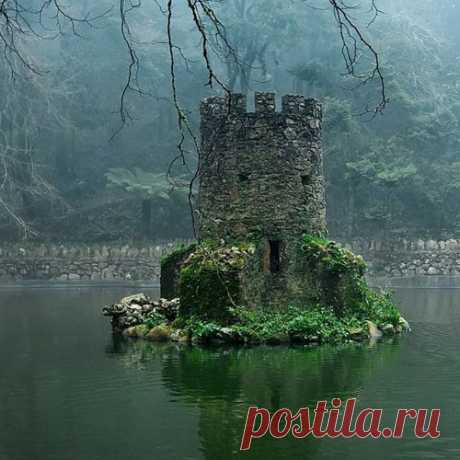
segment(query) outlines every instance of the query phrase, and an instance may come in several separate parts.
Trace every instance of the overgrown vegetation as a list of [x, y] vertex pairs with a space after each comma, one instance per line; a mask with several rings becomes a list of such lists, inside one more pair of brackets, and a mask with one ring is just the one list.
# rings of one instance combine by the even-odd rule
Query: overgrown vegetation
[[228, 317], [228, 304], [237, 305], [240, 301], [241, 296], [240, 287], [240, 274], [246, 262], [247, 258], [254, 250], [253, 245], [246, 243], [242, 243], [229, 246], [220, 246], [214, 242], [205, 242], [200, 243], [186, 261], [180, 272], [179, 289], [179, 296], [181, 300], [180, 313], [185, 316], [196, 315], [203, 319], [210, 318], [220, 318], [224, 319]]
[[[241, 305], [242, 296], [241, 273], [250, 263], [250, 256], [257, 254], [256, 243], [237, 243], [227, 246], [210, 240], [196, 245], [192, 248], [184, 246], [166, 258], [164, 263], [176, 263], [182, 258], [179, 280], [180, 307], [178, 316], [172, 323], [173, 329], [181, 331], [190, 340], [205, 342], [214, 340], [241, 343], [324, 343], [367, 339], [371, 334], [372, 329], [382, 332], [393, 333], [401, 332], [405, 324], [389, 292], [377, 292], [369, 288], [364, 277], [366, 265], [363, 259], [340, 245], [323, 237], [312, 235], [304, 235], [300, 242], [301, 253], [309, 266], [305, 276], [319, 277], [319, 284], [314, 288], [327, 293], [320, 302], [283, 308], [264, 308], [264, 304], [252, 309]], [[153, 315], [147, 322], [150, 328], [161, 324], [161, 317]]]
[[145, 325], [150, 329], [160, 325], [164, 323], [165, 319], [164, 315], [161, 314], [157, 312], [151, 312], [145, 322]]
[[304, 235], [302, 243], [302, 249], [307, 259], [321, 266], [325, 270], [329, 273], [336, 274], [352, 273], [358, 277], [362, 277], [365, 273], [366, 265], [362, 257], [356, 255], [351, 251], [343, 247], [335, 242], [319, 236], [313, 235]]
[[162, 256], [160, 261], [162, 267], [170, 264], [174, 264], [183, 259], [184, 256], [192, 251], [196, 248], [196, 243], [189, 244], [181, 242], [168, 254]]
[[349, 340], [360, 340], [367, 339], [369, 334], [368, 320], [374, 323], [377, 327], [382, 329], [391, 324], [397, 332], [400, 325], [400, 314], [395, 306], [389, 293], [377, 293], [369, 291], [367, 299], [361, 309], [353, 312], [348, 311], [343, 315], [339, 317], [331, 307], [316, 305], [303, 309], [290, 306], [286, 311], [260, 310], [252, 310], [245, 307], [235, 307], [228, 309], [232, 319], [231, 325], [224, 325], [216, 321], [208, 321], [198, 316], [193, 316], [181, 323], [189, 336], [199, 341], [207, 341], [216, 339], [245, 343], [334, 343]]

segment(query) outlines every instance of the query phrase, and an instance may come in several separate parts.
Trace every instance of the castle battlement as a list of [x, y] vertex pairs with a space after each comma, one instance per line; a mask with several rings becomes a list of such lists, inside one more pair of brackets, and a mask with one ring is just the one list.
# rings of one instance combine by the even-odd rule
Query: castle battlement
[[218, 96], [206, 98], [202, 101], [200, 111], [202, 117], [223, 117], [239, 115], [263, 114], [264, 115], [283, 114], [287, 116], [298, 115], [303, 115], [311, 117], [321, 118], [321, 105], [317, 100], [298, 95], [286, 95], [282, 97], [281, 110], [277, 112], [275, 93], [269, 92], [256, 92], [254, 95], [255, 112], [248, 111], [247, 106], [247, 99], [245, 95], [241, 94], [233, 93], [229, 96], [222, 97]]

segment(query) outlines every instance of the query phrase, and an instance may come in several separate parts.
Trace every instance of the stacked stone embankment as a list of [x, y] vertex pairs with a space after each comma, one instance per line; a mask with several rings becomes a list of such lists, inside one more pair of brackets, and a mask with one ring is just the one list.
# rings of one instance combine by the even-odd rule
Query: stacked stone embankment
[[108, 244], [79, 245], [73, 244], [24, 244], [20, 243], [0, 246], [0, 280], [5, 281], [28, 280], [54, 280], [63, 281], [94, 280], [148, 280], [159, 281], [161, 257], [169, 253], [177, 246], [178, 242], [172, 242], [148, 246], [139, 246], [131, 244], [122, 244], [118, 245]]
[[[91, 244], [93, 245], [19, 243], [0, 246], [0, 281], [29, 280], [57, 280], [61, 281], [94, 280], [150, 280], [160, 282], [160, 259], [174, 250], [180, 241], [147, 246], [128, 244]], [[344, 245], [363, 257], [367, 263], [369, 275], [396, 277], [429, 276], [460, 276], [460, 240], [454, 239], [440, 241], [436, 240], [406, 240], [388, 241], [359, 239], [348, 243], [344, 239], [338, 238]]]
[[434, 276], [460, 276], [460, 240], [452, 239], [439, 241], [431, 239], [427, 240], [418, 239], [416, 240], [400, 240], [390, 241], [368, 240], [357, 240], [345, 245], [356, 253], [362, 255], [368, 264], [368, 270], [371, 275], [395, 277]]

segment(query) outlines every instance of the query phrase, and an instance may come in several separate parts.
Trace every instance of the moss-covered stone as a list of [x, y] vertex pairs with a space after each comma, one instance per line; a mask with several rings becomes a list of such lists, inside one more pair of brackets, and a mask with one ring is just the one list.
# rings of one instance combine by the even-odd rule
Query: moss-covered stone
[[161, 297], [170, 300], [177, 297], [180, 268], [184, 261], [193, 251], [196, 247], [195, 243], [188, 245], [182, 245], [177, 248], [171, 253], [161, 258], [161, 268], [160, 283]]
[[124, 335], [129, 337], [136, 338], [141, 338], [145, 337], [148, 333], [149, 332], [149, 328], [148, 326], [143, 324], [138, 324], [140, 325], [133, 326], [126, 329], [123, 332]]
[[363, 288], [366, 265], [362, 257], [357, 255], [333, 241], [321, 237], [309, 235], [304, 235], [300, 247], [300, 254], [306, 264], [305, 272], [310, 274], [309, 278], [318, 291], [318, 300], [321, 304], [332, 306], [338, 315], [344, 310], [349, 309], [364, 301], [366, 293]]
[[233, 245], [229, 247], [208, 242], [198, 245], [181, 266], [179, 278], [180, 316], [189, 317], [195, 315], [205, 319], [216, 319], [224, 322], [229, 318], [228, 307], [240, 305], [243, 300], [241, 278], [252, 251], [252, 246], [248, 244]]
[[152, 341], [163, 342], [167, 341], [170, 339], [172, 332], [172, 327], [166, 324], [162, 324], [157, 326], [156, 326], [150, 330], [146, 336], [147, 339]]
[[[392, 325], [394, 334], [402, 329], [400, 315], [389, 294], [376, 293], [369, 288], [364, 277], [366, 266], [363, 259], [336, 243], [317, 236], [304, 235], [299, 241], [290, 241], [280, 249], [282, 255], [277, 272], [266, 270], [267, 261], [264, 254], [264, 241], [229, 243], [205, 241], [174, 255], [166, 262], [176, 269], [176, 290], [170, 295], [180, 297], [179, 317], [176, 321], [195, 341], [220, 340], [226, 341], [230, 336], [234, 342], [257, 343], [261, 342], [272, 343], [294, 342], [311, 343], [346, 340], [362, 340], [391, 329], [388, 325]], [[376, 325], [372, 334], [369, 329], [369, 322]]]

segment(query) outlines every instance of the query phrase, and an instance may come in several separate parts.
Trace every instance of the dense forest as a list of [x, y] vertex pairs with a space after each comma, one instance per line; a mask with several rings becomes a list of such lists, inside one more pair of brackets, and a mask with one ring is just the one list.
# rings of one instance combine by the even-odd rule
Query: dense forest
[[[215, 39], [216, 22], [204, 36], [187, 1], [139, 3], [109, 0], [94, 2], [83, 0], [65, 6], [53, 1], [37, 13], [41, 2], [2, 1], [0, 24], [2, 55], [0, 130], [0, 236], [7, 240], [104, 241], [149, 239], [154, 241], [192, 236], [188, 188], [197, 162], [193, 144], [198, 134], [200, 99], [228, 88], [237, 92], [274, 91], [279, 95], [292, 92], [320, 98], [325, 108], [323, 136], [327, 185], [329, 233], [343, 238], [450, 237], [460, 228], [460, 138], [459, 33], [460, 9], [454, 0], [407, 2], [395, 0], [361, 1], [346, 10], [377, 55], [384, 84], [377, 78], [360, 78], [361, 69], [372, 68], [373, 53], [359, 42], [350, 70], [350, 48], [343, 48], [344, 30], [330, 1], [233, 0], [204, 2], [217, 15], [220, 40]], [[8, 6], [17, 18], [20, 2], [32, 5], [16, 24], [8, 15]], [[209, 55], [204, 54], [203, 37], [209, 37]], [[385, 108], [380, 108], [383, 88]]]

